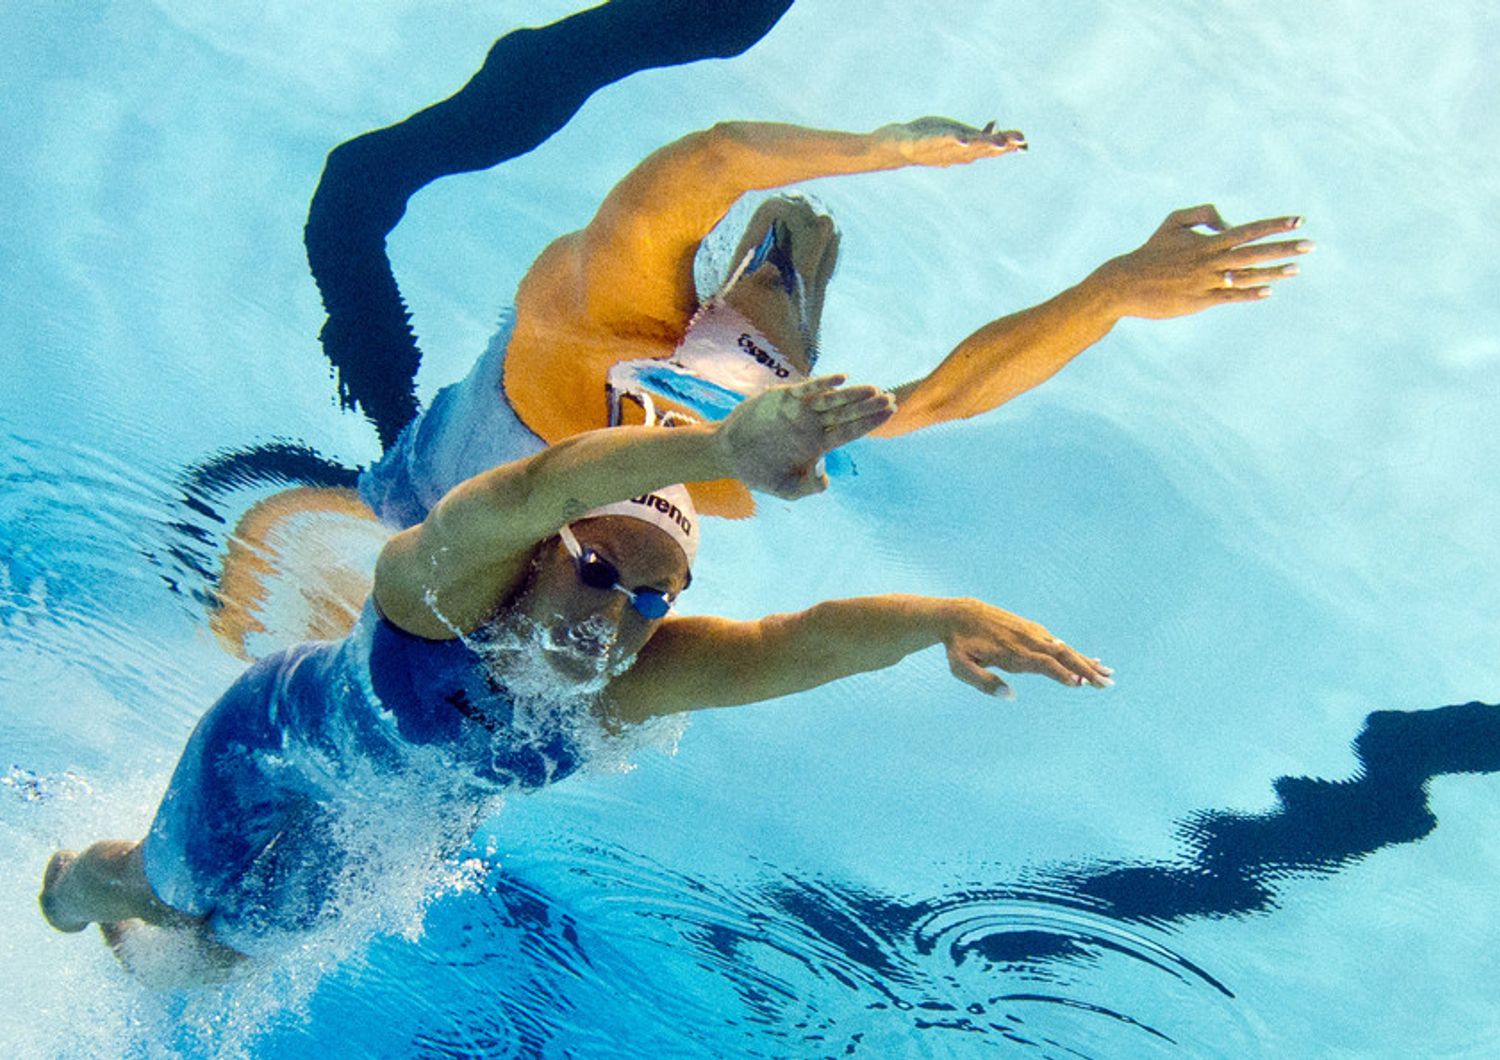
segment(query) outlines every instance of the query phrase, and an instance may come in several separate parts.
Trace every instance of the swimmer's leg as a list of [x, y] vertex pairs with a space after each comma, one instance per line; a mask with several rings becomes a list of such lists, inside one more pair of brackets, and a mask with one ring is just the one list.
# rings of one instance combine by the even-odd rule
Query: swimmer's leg
[[[180, 938], [171, 963], [174, 981], [226, 982], [231, 971], [249, 958], [245, 954], [217, 942], [206, 928], [195, 924], [188, 935]], [[137, 940], [150, 945], [149, 933], [156, 929], [137, 919], [128, 919], [123, 921], [99, 923], [100, 933], [116, 958], [127, 972], [147, 978], [158, 970], [152, 966], [161, 962], [141, 961]]]
[[595, 90], [640, 70], [741, 53], [767, 33], [793, 0], [616, 0], [541, 28], [517, 30], [496, 42], [479, 72], [456, 94], [392, 126], [356, 137], [331, 151], [310, 208], [305, 237], [309, 261], [329, 315], [320, 337], [335, 370], [343, 405], [362, 409], [375, 425], [384, 449], [391, 444], [418, 410], [413, 385], [421, 354], [385, 250], [385, 238], [400, 220], [410, 196], [426, 184], [446, 175], [483, 169], [530, 151], [563, 126]]
[[44, 918], [57, 930], [70, 933], [80, 932], [91, 923], [108, 924], [133, 919], [160, 926], [181, 926], [194, 922], [191, 918], [161, 902], [152, 891], [145, 875], [141, 843], [118, 840], [104, 840], [93, 844], [81, 853], [58, 851], [47, 863], [39, 902]]
[[127, 973], [141, 972], [132, 954], [132, 938], [155, 927], [179, 932], [177, 971], [196, 981], [221, 982], [246, 956], [216, 941], [205, 923], [162, 903], [145, 880], [140, 844], [119, 840], [105, 840], [80, 853], [60, 849], [47, 863], [39, 898], [43, 918], [57, 930], [74, 933], [97, 923], [101, 935]]
[[48, 861], [39, 902], [44, 917], [55, 930], [77, 933], [96, 922], [105, 941], [127, 972], [140, 972], [132, 955], [131, 942], [139, 933], [156, 928], [182, 932], [176, 971], [196, 981], [222, 981], [246, 956], [214, 939], [203, 919], [187, 915], [161, 902], [149, 885], [144, 869], [143, 843], [108, 839], [94, 844], [81, 853], [60, 850]]

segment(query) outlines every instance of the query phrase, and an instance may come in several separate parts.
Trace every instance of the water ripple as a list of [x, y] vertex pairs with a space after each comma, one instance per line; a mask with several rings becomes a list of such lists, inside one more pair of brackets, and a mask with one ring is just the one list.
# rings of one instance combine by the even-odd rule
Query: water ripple
[[[567, 1040], [578, 1056], [610, 1055], [583, 1045], [600, 1025], [636, 1025], [649, 1012], [649, 1035], [662, 1035], [665, 1051], [721, 1048], [730, 1040], [746, 1055], [888, 1055], [947, 1055], [967, 1042], [995, 1047], [1026, 1045], [1050, 1053], [1096, 1054], [1101, 1041], [1116, 1053], [1134, 1039], [1176, 1043], [1173, 1031], [1099, 996], [1103, 984], [1119, 985], [1128, 966], [1170, 977], [1179, 989], [1167, 992], [1181, 1005], [1196, 991], [1200, 1011], [1233, 996], [1221, 981], [1147, 929], [1137, 928], [1038, 892], [968, 890], [924, 900], [905, 900], [822, 879], [808, 879], [764, 865], [756, 880], [712, 879], [683, 873], [621, 848], [589, 844], [529, 852], [492, 882], [485, 915], [469, 908], [458, 937], [424, 948], [424, 962], [444, 975], [460, 974], [473, 988], [502, 968], [519, 978], [500, 990], [509, 1022], [526, 1011], [547, 1040]], [[431, 1039], [459, 1050], [473, 1028], [453, 1029]]]
[[[86, 686], [97, 682], [117, 700], [112, 706], [126, 712], [121, 728], [152, 731], [165, 746], [180, 740], [187, 725], [218, 690], [223, 674], [204, 669], [202, 657], [182, 650], [182, 637], [192, 638], [202, 611], [164, 615], [160, 605], [171, 598], [141, 558], [157, 544], [163, 513], [169, 510], [172, 469], [73, 439], [46, 442], [8, 432], [0, 437], [0, 618], [6, 649], [29, 662], [6, 670], [5, 681], [18, 683], [17, 703], [35, 710], [51, 709], [33, 680], [48, 673], [36, 664], [44, 659]], [[63, 705], [53, 722], [65, 727], [74, 706]]]
[[994, 968], [1017, 971], [1036, 970], [1044, 961], [1096, 959], [1105, 952], [1136, 961], [1185, 981], [1194, 979], [1231, 999], [1234, 995], [1229, 988], [1198, 965], [1161, 942], [1108, 916], [1079, 908], [1076, 902], [1064, 903], [1038, 895], [1014, 897], [998, 892], [955, 895], [933, 904], [914, 932], [920, 953], [946, 951], [956, 967], [977, 956]]

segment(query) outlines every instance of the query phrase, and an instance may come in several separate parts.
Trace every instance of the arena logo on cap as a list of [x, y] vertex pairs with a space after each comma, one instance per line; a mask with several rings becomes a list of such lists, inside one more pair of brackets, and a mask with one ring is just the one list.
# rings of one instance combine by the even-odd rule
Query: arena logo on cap
[[665, 515], [679, 526], [684, 534], [692, 535], [692, 523], [676, 505], [653, 493], [631, 498], [631, 503], [648, 506]]

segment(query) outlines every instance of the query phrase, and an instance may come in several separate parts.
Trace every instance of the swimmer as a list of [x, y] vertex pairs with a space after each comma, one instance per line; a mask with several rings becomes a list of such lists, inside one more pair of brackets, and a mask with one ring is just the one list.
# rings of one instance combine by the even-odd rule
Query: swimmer
[[[350, 578], [318, 561], [298, 563], [297, 535], [283, 530], [300, 515], [341, 518], [362, 541], [376, 521], [393, 530], [416, 524], [453, 485], [490, 467], [607, 423], [717, 418], [745, 396], [775, 383], [805, 378], [814, 370], [824, 299], [839, 256], [839, 234], [832, 220], [797, 194], [771, 197], [751, 217], [721, 288], [700, 303], [692, 275], [698, 247], [744, 193], [824, 177], [906, 167], [967, 165], [1011, 154], [1027, 146], [1021, 133], [930, 117], [854, 134], [759, 122], [726, 122], [682, 138], [647, 157], [610, 192], [589, 225], [548, 245], [526, 273], [500, 328], [465, 380], [443, 389], [419, 415], [413, 386], [421, 354], [384, 247], [411, 194], [444, 175], [483, 169], [532, 149], [561, 127], [593, 91], [638, 69], [742, 52], [773, 26], [791, 2], [714, 5], [713, 18], [673, 19], [667, 7], [617, 1], [540, 28], [515, 31], [496, 42], [480, 71], [458, 93], [394, 125], [360, 135], [332, 151], [311, 205], [304, 240], [328, 316], [321, 338], [345, 403], [371, 418], [385, 453], [350, 489], [295, 489], [247, 517], [230, 540], [211, 624], [225, 647], [248, 658], [250, 641], [276, 625], [287, 643], [314, 629], [299, 604], [309, 592], [329, 602], [320, 611], [343, 617], [361, 598], [340, 589]], [[1047, 302], [986, 324], [959, 342], [929, 375], [895, 389], [898, 412], [878, 434], [892, 436], [989, 411], [1048, 379], [1127, 317], [1166, 318], [1263, 298], [1313, 244], [1273, 238], [1298, 228], [1300, 217], [1278, 217], [1230, 227], [1210, 204], [1173, 212], [1143, 246], [1109, 261]], [[742, 518], [754, 511], [749, 494], [733, 482], [694, 484], [694, 496], [704, 513]], [[295, 570], [297, 585], [272, 602], [276, 577]]]
[[[331, 152], [311, 207], [305, 234], [309, 258], [329, 315], [321, 337], [346, 404], [363, 410], [376, 426], [386, 457], [361, 477], [358, 493], [379, 519], [395, 529], [419, 522], [432, 502], [468, 475], [580, 432], [648, 412], [723, 414], [673, 401], [640, 377], [667, 373], [665, 393], [693, 388], [734, 399], [772, 383], [807, 377], [814, 370], [826, 292], [839, 257], [840, 236], [832, 219], [795, 193], [769, 198], [750, 218], [721, 287], [700, 302], [692, 270], [700, 245], [744, 194], [821, 178], [904, 168], [970, 165], [1014, 154], [1028, 145], [1021, 133], [931, 116], [858, 133], [732, 120], [686, 136], [646, 157], [608, 194], [587, 227], [551, 242], [526, 271], [500, 330], [467, 379], [441, 395], [416, 422], [415, 375], [421, 355], [383, 245], [417, 188], [446, 174], [484, 168], [534, 146], [562, 124], [603, 77], [655, 64], [651, 54], [628, 59], [634, 41], [661, 28], [646, 6], [618, 10], [609, 40], [578, 27], [617, 8], [611, 4], [543, 28], [514, 32], [497, 42], [479, 73], [455, 95], [397, 124], [358, 136]], [[881, 433], [890, 436], [989, 411], [1049, 378], [1127, 317], [1166, 318], [1229, 303], [1257, 302], [1297, 268], [1286, 261], [1311, 248], [1303, 239], [1263, 241], [1294, 230], [1300, 219], [1286, 216], [1229, 227], [1210, 204], [1174, 212], [1142, 247], [1109, 261], [1046, 303], [986, 324], [957, 344], [929, 375], [895, 389], [899, 411]], [[745, 491], [729, 484], [717, 489], [694, 486], [702, 511], [745, 516], [753, 509]], [[563, 103], [542, 98], [535, 85], [564, 84]], [[766, 31], [775, 20], [761, 12], [755, 25]]]
[[585, 433], [460, 483], [416, 526], [391, 537], [379, 556], [373, 592], [353, 633], [339, 641], [306, 643], [253, 665], [203, 717], [189, 741], [145, 840], [97, 842], [80, 853], [59, 851], [46, 866], [39, 905], [53, 928], [73, 933], [97, 922], [117, 952], [141, 921], [201, 939], [220, 969], [244, 955], [274, 954], [282, 941], [337, 918], [340, 866], [358, 855], [359, 836], [341, 838], [327, 808], [352, 774], [409, 772], [427, 749], [440, 749], [443, 778], [463, 791], [442, 807], [468, 839], [487, 793], [533, 789], [568, 776], [583, 763], [577, 732], [561, 722], [522, 722], [522, 694], [588, 702], [584, 720], [607, 732], [676, 712], [757, 703], [895, 664], [911, 653], [942, 643], [954, 676], [990, 694], [1009, 691], [995, 669], [1044, 675], [1068, 686], [1108, 686], [1110, 669], [1068, 647], [1040, 626], [977, 600], [896, 595], [837, 600], [752, 621], [672, 614], [698, 549], [700, 522], [683, 482], [729, 478], [782, 498], [797, 499], [827, 487], [817, 463], [830, 451], [888, 423], [895, 406], [889, 394], [832, 376], [771, 388], [737, 406], [723, 421], [672, 428], [628, 426]]
[[[804, 378], [815, 368], [823, 302], [838, 257], [839, 235], [832, 220], [798, 195], [769, 198], [753, 215], [732, 259], [737, 263], [721, 289], [700, 303], [693, 284], [693, 262], [700, 244], [743, 193], [826, 176], [910, 166], [951, 166], [1008, 155], [1026, 146], [1021, 134], [928, 117], [859, 135], [768, 123], [728, 122], [686, 137], [648, 157], [612, 191], [586, 229], [562, 237], [546, 248], [520, 282], [513, 314], [468, 379], [439, 398], [360, 481], [360, 494], [382, 520], [396, 527], [418, 519], [477, 446], [537, 446], [610, 422], [621, 393], [642, 401], [623, 367], [661, 366], [720, 385], [733, 399], [777, 381]], [[1211, 204], [1173, 212], [1142, 247], [1104, 263], [1077, 285], [1033, 308], [993, 321], [966, 337], [925, 377], [897, 388], [898, 413], [880, 433], [888, 437], [987, 412], [1048, 379], [1127, 317], [1163, 319], [1226, 304], [1260, 301], [1297, 268], [1281, 261], [1312, 249], [1304, 239], [1264, 241], [1297, 229], [1301, 219], [1283, 216], [1230, 227]], [[694, 490], [708, 513], [743, 517], [753, 509], [742, 490]], [[387, 388], [411, 384], [388, 379]]]

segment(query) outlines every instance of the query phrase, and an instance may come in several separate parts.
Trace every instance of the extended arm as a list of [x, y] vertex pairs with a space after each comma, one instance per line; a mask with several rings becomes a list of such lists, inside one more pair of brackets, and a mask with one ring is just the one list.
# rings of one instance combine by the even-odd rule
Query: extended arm
[[[1269, 282], [1297, 273], [1295, 264], [1263, 267], [1265, 263], [1311, 251], [1313, 245], [1307, 241], [1254, 242], [1298, 227], [1301, 218], [1281, 216], [1228, 229], [1212, 205], [1175, 211], [1140, 249], [1108, 261], [1083, 281], [1036, 307], [993, 321], [966, 338], [927, 377], [896, 389], [898, 412], [878, 433], [892, 437], [933, 424], [983, 414], [1047, 380], [1081, 352], [1104, 337], [1122, 317], [1165, 318], [1189, 314], [1216, 305], [1259, 300], [1270, 294]], [[1212, 229], [1207, 235], [1194, 230], [1200, 226]]]
[[756, 702], [800, 692], [849, 675], [886, 668], [915, 652], [939, 643], [946, 645], [951, 672], [959, 679], [989, 694], [1010, 694], [1009, 686], [988, 668], [1044, 674], [1066, 685], [1108, 687], [1112, 670], [1075, 652], [1038, 624], [972, 599], [942, 599], [904, 594], [826, 601], [804, 611], [744, 623], [709, 616], [668, 620], [643, 650], [634, 667], [609, 685], [605, 709], [612, 720], [631, 723], [659, 714]]
[[869, 432], [892, 413], [891, 397], [870, 386], [840, 388], [843, 376], [831, 376], [766, 391], [720, 422], [674, 428], [622, 427], [588, 432], [552, 446], [529, 458], [496, 467], [461, 483], [441, 499], [424, 522], [391, 538], [377, 561], [374, 595], [384, 615], [409, 632], [439, 640], [477, 627], [516, 588], [534, 546], [591, 509], [678, 482], [736, 478], [752, 488], [790, 498], [825, 489], [827, 478], [812, 469], [820, 455]]
[[1025, 145], [1020, 133], [976, 129], [947, 119], [927, 118], [862, 134], [811, 129], [788, 124], [729, 121], [687, 136], [651, 154], [615, 187], [587, 227], [549, 250], [550, 267], [577, 267], [584, 315], [596, 325], [626, 331], [633, 319], [682, 327], [696, 306], [691, 264], [699, 244], [744, 192], [778, 187], [818, 177], [893, 169], [910, 165], [947, 166], [1005, 154]]

